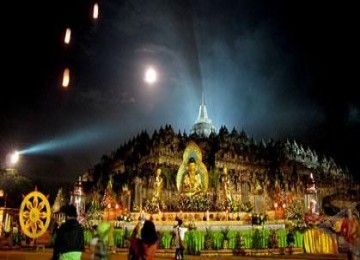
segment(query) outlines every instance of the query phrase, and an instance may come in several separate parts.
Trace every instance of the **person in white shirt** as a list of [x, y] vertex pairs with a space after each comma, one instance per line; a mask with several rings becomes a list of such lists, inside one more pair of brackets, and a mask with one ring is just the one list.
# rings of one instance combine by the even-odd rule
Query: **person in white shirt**
[[184, 243], [185, 233], [189, 229], [183, 226], [183, 222], [180, 218], [176, 218], [177, 222], [178, 222], [176, 226], [174, 226], [175, 242], [176, 251], [175, 252], [175, 259], [177, 260], [184, 259], [184, 255], [183, 255], [185, 247]]

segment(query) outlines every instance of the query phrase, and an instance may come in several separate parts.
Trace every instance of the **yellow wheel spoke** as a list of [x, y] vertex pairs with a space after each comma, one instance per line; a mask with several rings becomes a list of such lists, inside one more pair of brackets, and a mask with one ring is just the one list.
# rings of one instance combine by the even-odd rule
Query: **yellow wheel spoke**
[[25, 227], [28, 229], [31, 225], [31, 222], [29, 218], [25, 223]]
[[33, 208], [37, 208], [39, 203], [38, 202], [38, 196], [35, 195], [33, 201]]
[[46, 206], [46, 202], [43, 200], [43, 201], [39, 203], [38, 207], [39, 211], [44, 210], [42, 209]]
[[44, 225], [42, 221], [39, 220], [36, 222], [39, 229], [42, 230], [44, 229]]
[[37, 229], [37, 227], [36, 222], [31, 222], [31, 226], [30, 229], [31, 227], [31, 232], [34, 233], [36, 233]]
[[29, 211], [25, 211], [21, 214], [24, 219], [28, 219], [30, 216], [30, 212]]
[[31, 210], [32, 208], [32, 204], [28, 199], [25, 203], [28, 210]]
[[47, 213], [46, 212], [42, 212], [39, 214], [39, 218], [42, 219], [48, 218], [47, 217]]

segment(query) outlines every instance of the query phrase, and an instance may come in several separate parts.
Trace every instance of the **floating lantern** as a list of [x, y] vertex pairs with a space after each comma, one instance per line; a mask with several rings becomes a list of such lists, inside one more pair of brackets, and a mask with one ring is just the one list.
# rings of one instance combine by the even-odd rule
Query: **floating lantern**
[[69, 86], [70, 78], [70, 72], [69, 68], [65, 68], [63, 74], [63, 78], [62, 85], [65, 89], [66, 88]]
[[98, 19], [99, 11], [99, 7], [97, 3], [95, 3], [93, 7], [93, 18], [94, 20]]
[[65, 32], [64, 42], [65, 44], [69, 44], [71, 40], [71, 29], [69, 28], [67, 28]]

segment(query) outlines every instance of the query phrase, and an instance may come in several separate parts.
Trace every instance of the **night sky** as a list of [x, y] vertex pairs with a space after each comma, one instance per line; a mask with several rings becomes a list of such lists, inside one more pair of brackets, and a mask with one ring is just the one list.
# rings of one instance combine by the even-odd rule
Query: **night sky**
[[[8, 1], [3, 8], [10, 18], [2, 17], [3, 31], [2, 80], [0, 124], [0, 166], [5, 167], [7, 153], [15, 149], [26, 151], [17, 166], [21, 174], [31, 178], [76, 180], [78, 176], [99, 162], [102, 155], [109, 154], [144, 129], [150, 134], [166, 124], [171, 124], [175, 131], [189, 132], [197, 117], [202, 92], [204, 92], [209, 116], [218, 130], [224, 124], [229, 129], [243, 130], [257, 140], [282, 139], [295, 140], [321, 154], [332, 157], [339, 166], [349, 168], [356, 176], [360, 176], [359, 160], [360, 156], [360, 95], [355, 94], [359, 85], [358, 68], [358, 17], [354, 2], [304, 1], [270, 1], [266, 0], [230, 1], [165, 1], [115, 0], [99, 1], [100, 19], [93, 22], [91, 15], [93, 1], [76, 0], [56, 1]], [[159, 72], [159, 81], [152, 85], [144, 83], [144, 70], [151, 65]], [[62, 72], [67, 65], [71, 68], [70, 88], [61, 88]], [[64, 46], [63, 39], [66, 26], [73, 29], [71, 46]]]

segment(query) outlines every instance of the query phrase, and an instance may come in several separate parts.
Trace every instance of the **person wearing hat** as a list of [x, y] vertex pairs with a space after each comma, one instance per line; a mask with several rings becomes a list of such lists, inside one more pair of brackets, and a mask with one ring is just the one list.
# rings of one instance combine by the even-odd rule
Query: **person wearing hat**
[[83, 252], [84, 252], [84, 234], [83, 229], [77, 219], [77, 211], [74, 205], [68, 205], [63, 208], [63, 212], [65, 213], [66, 219], [65, 223], [62, 224], [58, 230], [55, 240], [52, 260], [80, 260]]
[[111, 226], [109, 222], [105, 221], [99, 224], [96, 229], [97, 233], [95, 237], [92, 240], [90, 244], [91, 244], [91, 259], [94, 260], [106, 260], [108, 259], [107, 248], [108, 236], [109, 238], [109, 233]]

